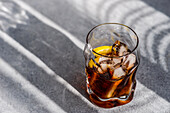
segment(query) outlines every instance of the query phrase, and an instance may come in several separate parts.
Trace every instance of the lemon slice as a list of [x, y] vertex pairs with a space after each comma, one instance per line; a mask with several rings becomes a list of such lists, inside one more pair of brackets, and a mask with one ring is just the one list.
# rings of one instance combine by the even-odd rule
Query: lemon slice
[[[100, 55], [97, 55], [100, 54], [102, 55], [105, 55], [111, 52], [112, 46], [101, 46], [96, 48], [95, 48], [92, 50], [96, 52], [96, 53], [94, 53], [93, 51], [93, 54], [94, 54], [96, 58], [94, 59], [98, 64], [99, 62]], [[95, 62], [91, 59], [89, 62], [89, 66], [91, 69], [94, 65], [95, 68], [96, 66]], [[96, 54], [97, 52], [98, 54], [97, 54]]]
[[[96, 67], [97, 66], [93, 60], [91, 59], [89, 62], [89, 67], [92, 68], [94, 67], [92, 66]], [[98, 57], [94, 59], [97, 63], [99, 62], [99, 58], [101, 57]]]
[[[105, 55], [109, 53], [111, 53], [112, 49], [112, 46], [102, 46], [95, 48], [92, 50], [96, 52], [95, 54], [93, 51], [94, 54], [96, 57], [100, 55], [98, 55], [99, 54], [103, 55]], [[96, 53], [99, 53], [97, 54]]]

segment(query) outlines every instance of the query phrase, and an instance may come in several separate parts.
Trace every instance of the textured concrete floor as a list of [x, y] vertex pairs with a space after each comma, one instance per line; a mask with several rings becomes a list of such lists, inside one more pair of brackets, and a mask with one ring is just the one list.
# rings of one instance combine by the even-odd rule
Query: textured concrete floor
[[[41, 2], [37, 0], [24, 0], [20, 2], [20, 0], [0, 0], [0, 113], [60, 113], [64, 112], [73, 113], [119, 113], [170, 113], [170, 38], [170, 16], [169, 7], [170, 1], [168, 0], [161, 1], [157, 0], [132, 0], [52, 0], [41, 0]], [[90, 102], [85, 90], [84, 58], [82, 49], [84, 45], [86, 36], [89, 30], [98, 24], [108, 22], [117, 22], [125, 24], [133, 28], [138, 34], [140, 41], [141, 63], [137, 73], [137, 86], [134, 98], [132, 102], [126, 105], [110, 109], [104, 109], [96, 107]]]

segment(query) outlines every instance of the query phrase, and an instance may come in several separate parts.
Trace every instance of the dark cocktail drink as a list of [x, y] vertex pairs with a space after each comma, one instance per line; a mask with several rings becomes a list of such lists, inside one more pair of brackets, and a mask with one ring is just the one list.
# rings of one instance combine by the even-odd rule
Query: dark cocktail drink
[[[89, 32], [87, 42], [84, 52], [86, 63], [85, 73], [86, 72], [87, 91], [89, 95], [91, 101], [100, 107], [109, 108], [122, 105], [127, 103], [131, 101], [132, 100], [135, 89], [136, 83], [135, 75], [139, 64], [139, 59], [138, 52], [136, 49], [138, 44], [138, 40], [137, 36], [133, 41], [133, 35], [128, 34], [129, 31], [125, 32], [128, 28], [128, 27], [120, 24], [116, 24], [116, 28], [121, 28], [117, 31], [112, 30], [112, 24], [104, 24], [98, 26]], [[127, 29], [122, 29], [124, 27]], [[104, 29], [101, 28], [104, 26]], [[95, 35], [96, 33], [96, 37], [95, 39]], [[132, 33], [134, 33], [133, 30]]]

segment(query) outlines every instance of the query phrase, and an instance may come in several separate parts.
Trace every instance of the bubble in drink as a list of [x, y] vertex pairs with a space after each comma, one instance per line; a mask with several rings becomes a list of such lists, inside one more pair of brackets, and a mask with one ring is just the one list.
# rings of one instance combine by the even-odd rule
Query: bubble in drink
[[[136, 71], [136, 68], [138, 65], [135, 54], [131, 53], [129, 52], [132, 52], [128, 49], [127, 45], [119, 41], [117, 41], [112, 45], [114, 46], [105, 46], [99, 47], [94, 49], [94, 51], [102, 55], [100, 56], [96, 54], [95, 58], [95, 62], [91, 59], [89, 62], [88, 66], [86, 66], [86, 70], [88, 85], [87, 83], [88, 90], [89, 88], [91, 92], [90, 95], [91, 100], [96, 104], [102, 107], [112, 107], [114, 103], [116, 107], [117, 106], [125, 104], [131, 101], [133, 97], [134, 90], [136, 85], [135, 75]], [[109, 99], [112, 101], [107, 101]]]

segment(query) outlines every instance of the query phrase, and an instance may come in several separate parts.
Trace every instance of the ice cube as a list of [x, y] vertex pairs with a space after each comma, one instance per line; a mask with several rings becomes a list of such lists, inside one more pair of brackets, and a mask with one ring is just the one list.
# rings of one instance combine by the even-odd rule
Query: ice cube
[[98, 72], [102, 74], [105, 72], [107, 72], [109, 67], [109, 64], [112, 64], [111, 59], [112, 58], [104, 57], [100, 57], [99, 60], [100, 67], [98, 68]]
[[114, 64], [114, 65], [122, 63], [121, 62], [122, 58], [113, 58], [112, 60]]
[[136, 60], [136, 56], [133, 54], [129, 54], [126, 58], [123, 64], [126, 68], [128, 70], [132, 68], [135, 64]]
[[100, 57], [99, 59], [99, 63], [107, 62], [107, 61], [111, 60], [111, 58], [105, 57]]
[[126, 54], [128, 50], [127, 46], [121, 45], [118, 51], [119, 51], [118, 54], [120, 56], [122, 56]]
[[112, 50], [113, 54], [118, 56], [122, 56], [126, 54], [127, 54], [128, 50], [128, 49], [127, 45], [117, 40], [112, 46]]
[[100, 64], [102, 71], [106, 72], [108, 67], [108, 64], [103, 63], [101, 64]]
[[117, 68], [115, 69], [113, 74], [112, 79], [121, 77], [125, 75], [126, 74], [124, 70], [123, 71], [122, 67]]
[[[119, 66], [120, 67], [119, 65], [121, 65], [123, 60], [121, 59], [123, 58], [112, 58], [102, 57], [99, 59], [99, 63], [103, 71], [107, 71], [106, 70], [108, 67], [111, 71], [112, 70], [117, 67]], [[106, 64], [107, 64], [107, 65], [106, 66]]]
[[115, 65], [113, 64], [108, 64], [108, 68], [111, 72], [112, 71], [115, 69]]
[[114, 65], [112, 64], [103, 64], [105, 63], [99, 65], [101, 66], [97, 68], [99, 69], [97, 69], [100, 74], [102, 74], [106, 72], [108, 72], [108, 70], [111, 70], [109, 71], [114, 70]]
[[114, 62], [112, 59], [113, 58], [101, 57], [99, 60], [100, 67], [98, 68], [98, 72], [102, 74], [103, 73], [108, 71], [109, 70], [113, 70], [114, 68], [115, 63]]

